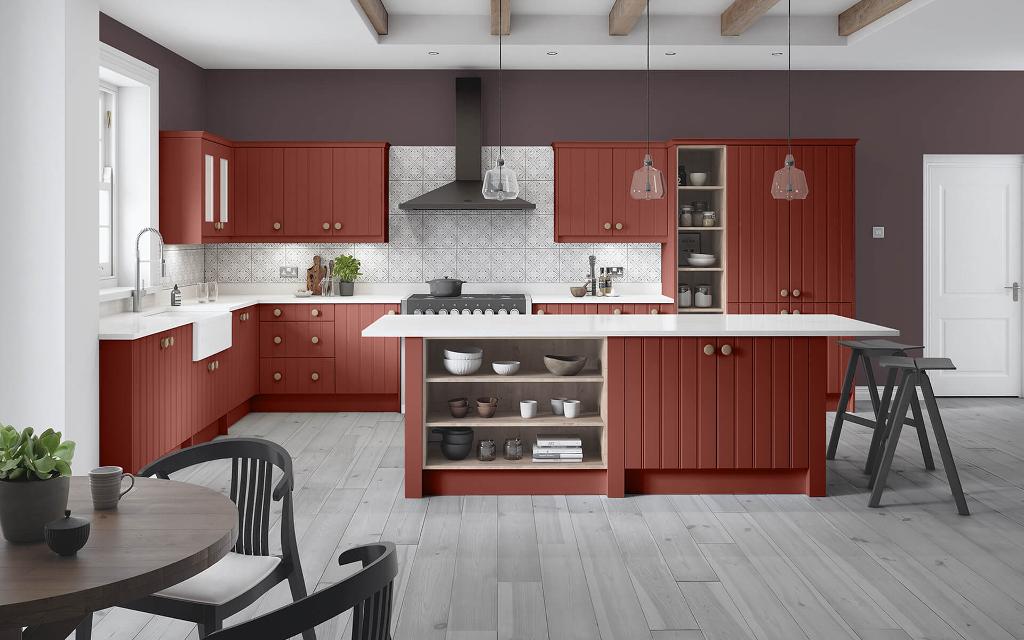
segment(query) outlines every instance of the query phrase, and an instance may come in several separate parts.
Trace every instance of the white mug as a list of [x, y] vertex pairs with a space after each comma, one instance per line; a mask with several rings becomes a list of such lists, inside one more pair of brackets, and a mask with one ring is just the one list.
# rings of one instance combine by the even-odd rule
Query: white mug
[[520, 402], [521, 417], [526, 419], [533, 418], [537, 416], [538, 404], [536, 400], [525, 400]]
[[[91, 491], [95, 510], [105, 510], [116, 509], [121, 498], [133, 488], [135, 479], [132, 474], [124, 472], [120, 466], [105, 466], [93, 469], [89, 474]], [[125, 477], [130, 478], [131, 482], [126, 490], [121, 491], [122, 482]]]
[[563, 408], [565, 417], [570, 418], [575, 418], [580, 415], [581, 407], [581, 402], [578, 400], [563, 400]]
[[551, 402], [552, 413], [555, 415], [564, 415], [563, 410], [563, 405], [567, 398], [552, 398], [550, 402]]

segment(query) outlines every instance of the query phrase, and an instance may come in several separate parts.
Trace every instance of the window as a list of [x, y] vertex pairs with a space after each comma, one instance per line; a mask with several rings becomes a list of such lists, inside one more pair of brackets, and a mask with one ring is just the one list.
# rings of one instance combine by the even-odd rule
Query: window
[[99, 261], [98, 265], [99, 277], [103, 279], [112, 279], [116, 276], [114, 270], [115, 258], [114, 253], [115, 247], [116, 193], [114, 187], [114, 177], [116, 173], [116, 133], [115, 120], [117, 97], [117, 87], [102, 82], [98, 93], [98, 178], [99, 205], [98, 234]]

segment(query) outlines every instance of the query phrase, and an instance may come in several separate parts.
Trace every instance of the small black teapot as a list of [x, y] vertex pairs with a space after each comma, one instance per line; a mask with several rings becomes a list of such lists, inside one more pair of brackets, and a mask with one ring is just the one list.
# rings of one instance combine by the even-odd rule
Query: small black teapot
[[68, 557], [76, 555], [77, 551], [84, 547], [88, 540], [91, 528], [90, 521], [82, 518], [72, 517], [70, 510], [65, 510], [64, 517], [47, 523], [44, 528], [44, 539], [51, 550], [62, 556]]

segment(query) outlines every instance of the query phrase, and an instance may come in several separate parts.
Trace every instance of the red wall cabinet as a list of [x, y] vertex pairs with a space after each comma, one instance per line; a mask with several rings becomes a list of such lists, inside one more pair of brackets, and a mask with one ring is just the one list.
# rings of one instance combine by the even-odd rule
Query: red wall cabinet
[[332, 234], [340, 239], [362, 242], [388, 242], [388, 150], [385, 144], [358, 146], [353, 144], [332, 149], [333, 194], [332, 205]]
[[548, 314], [611, 314], [618, 315], [667, 313], [672, 314], [676, 312], [675, 306], [671, 304], [631, 304], [587, 303], [565, 303], [563, 304], [534, 304], [532, 308], [533, 313], [537, 315]]
[[235, 149], [235, 164], [236, 170], [234, 183], [236, 219], [234, 234], [237, 238], [260, 239], [271, 242], [285, 239], [289, 234], [284, 205], [284, 149], [269, 147], [240, 147]]
[[233, 169], [233, 151], [228, 141], [201, 131], [184, 131], [180, 132], [160, 132], [160, 228], [166, 242], [170, 244], [198, 244], [207, 239], [231, 236], [234, 232], [234, 220], [232, 195]]
[[[555, 169], [554, 180], [555, 242], [668, 242], [674, 230], [674, 216], [671, 211], [672, 197], [650, 201], [635, 201], [628, 195], [632, 173], [641, 166], [646, 149], [645, 143], [566, 142], [554, 144]], [[656, 166], [666, 172], [667, 149], [663, 143], [650, 148]], [[668, 179], [669, 185], [674, 185], [674, 180]]]

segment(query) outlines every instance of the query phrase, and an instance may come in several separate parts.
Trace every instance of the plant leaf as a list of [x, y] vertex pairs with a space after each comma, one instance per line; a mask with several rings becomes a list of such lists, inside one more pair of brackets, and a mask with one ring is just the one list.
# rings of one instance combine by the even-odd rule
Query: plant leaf
[[41, 449], [50, 455], [54, 454], [60, 444], [61, 436], [49, 429], [39, 437], [38, 442]]
[[65, 460], [56, 460], [56, 469], [58, 473], [62, 476], [70, 476], [72, 472], [71, 467]]
[[76, 445], [75, 441], [64, 441], [58, 445], [53, 453], [54, 456], [63, 460], [70, 462], [74, 456]]

